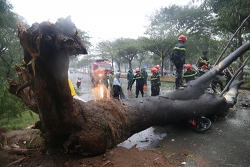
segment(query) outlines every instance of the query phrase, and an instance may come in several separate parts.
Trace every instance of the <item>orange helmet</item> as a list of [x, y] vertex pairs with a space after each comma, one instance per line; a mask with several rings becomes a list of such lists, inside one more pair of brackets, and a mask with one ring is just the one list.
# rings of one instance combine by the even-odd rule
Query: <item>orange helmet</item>
[[154, 68], [156, 68], [157, 70], [161, 67], [159, 65], [155, 65]]
[[206, 65], [202, 65], [201, 68], [202, 69], [204, 70], [208, 68], [207, 67]]
[[152, 73], [155, 73], [157, 70], [154, 66], [151, 70]]
[[180, 35], [178, 38], [179, 41], [184, 41], [184, 43], [187, 39], [188, 38], [184, 35]]
[[191, 68], [191, 64], [186, 64], [186, 67], [185, 65], [186, 70]]
[[136, 72], [140, 72], [139, 68], [136, 68]]
[[147, 86], [145, 84], [143, 87], [144, 92], [145, 91], [147, 90]]

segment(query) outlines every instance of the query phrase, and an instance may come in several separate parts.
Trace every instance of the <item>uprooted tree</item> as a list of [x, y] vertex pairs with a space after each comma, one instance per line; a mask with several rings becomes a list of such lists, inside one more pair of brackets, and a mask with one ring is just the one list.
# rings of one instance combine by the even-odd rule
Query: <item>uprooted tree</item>
[[19, 82], [9, 79], [9, 92], [21, 98], [26, 105], [33, 111], [39, 114], [40, 119], [35, 126], [41, 130], [41, 134], [47, 146], [51, 148], [61, 148], [69, 152], [75, 152], [86, 155], [96, 155], [104, 153], [106, 149], [114, 147], [136, 133], [155, 125], [164, 125], [180, 121], [199, 116], [210, 116], [218, 114], [224, 115], [230, 107], [233, 107], [237, 100], [238, 88], [244, 81], [234, 81], [223, 96], [219, 96], [206, 92], [206, 89], [216, 75], [222, 71], [240, 56], [250, 49], [250, 43], [245, 44], [227, 57], [203, 76], [192, 82], [183, 90], [175, 90], [156, 97], [147, 97], [136, 99], [128, 99], [123, 101], [102, 99], [101, 100], [85, 102], [72, 98], [68, 82], [68, 74], [69, 56], [80, 54], [87, 54], [86, 48], [78, 36], [75, 25], [71, 21], [69, 17], [54, 24], [49, 22], [35, 23], [27, 30], [18, 22], [18, 36], [24, 51], [24, 60], [22, 65], [15, 67], [19, 77]]

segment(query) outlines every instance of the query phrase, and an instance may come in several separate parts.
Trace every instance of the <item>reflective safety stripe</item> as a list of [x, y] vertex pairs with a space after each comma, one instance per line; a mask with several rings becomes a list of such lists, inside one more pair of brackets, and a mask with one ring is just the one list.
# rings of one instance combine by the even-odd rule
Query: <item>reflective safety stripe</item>
[[211, 60], [206, 60], [201, 57], [199, 58], [207, 63], [211, 62], [209, 61]]
[[184, 48], [174, 47], [175, 50], [181, 50], [186, 51], [186, 48]]
[[197, 74], [197, 72], [193, 73], [195, 74], [185, 75], [183, 76], [184, 78], [189, 77], [196, 76]]

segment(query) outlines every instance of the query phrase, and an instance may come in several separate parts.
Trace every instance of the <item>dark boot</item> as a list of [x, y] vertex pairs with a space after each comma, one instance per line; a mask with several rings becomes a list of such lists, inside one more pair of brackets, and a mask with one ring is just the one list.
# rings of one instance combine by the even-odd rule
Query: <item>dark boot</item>
[[178, 78], [175, 79], [175, 85], [176, 85], [175, 89], [183, 89], [185, 88], [181, 86], [181, 78], [176, 77]]

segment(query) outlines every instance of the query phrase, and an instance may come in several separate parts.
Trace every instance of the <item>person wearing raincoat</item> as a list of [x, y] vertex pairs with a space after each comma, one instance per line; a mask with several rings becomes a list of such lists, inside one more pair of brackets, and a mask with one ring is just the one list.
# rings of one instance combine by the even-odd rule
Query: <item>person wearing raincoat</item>
[[77, 95], [76, 94], [74, 87], [70, 78], [68, 78], [69, 87], [70, 87], [72, 97], [73, 96]]
[[119, 99], [122, 92], [122, 88], [121, 87], [122, 85], [120, 81], [120, 75], [121, 73], [120, 72], [116, 72], [113, 84], [113, 89], [114, 93], [113, 98]]

